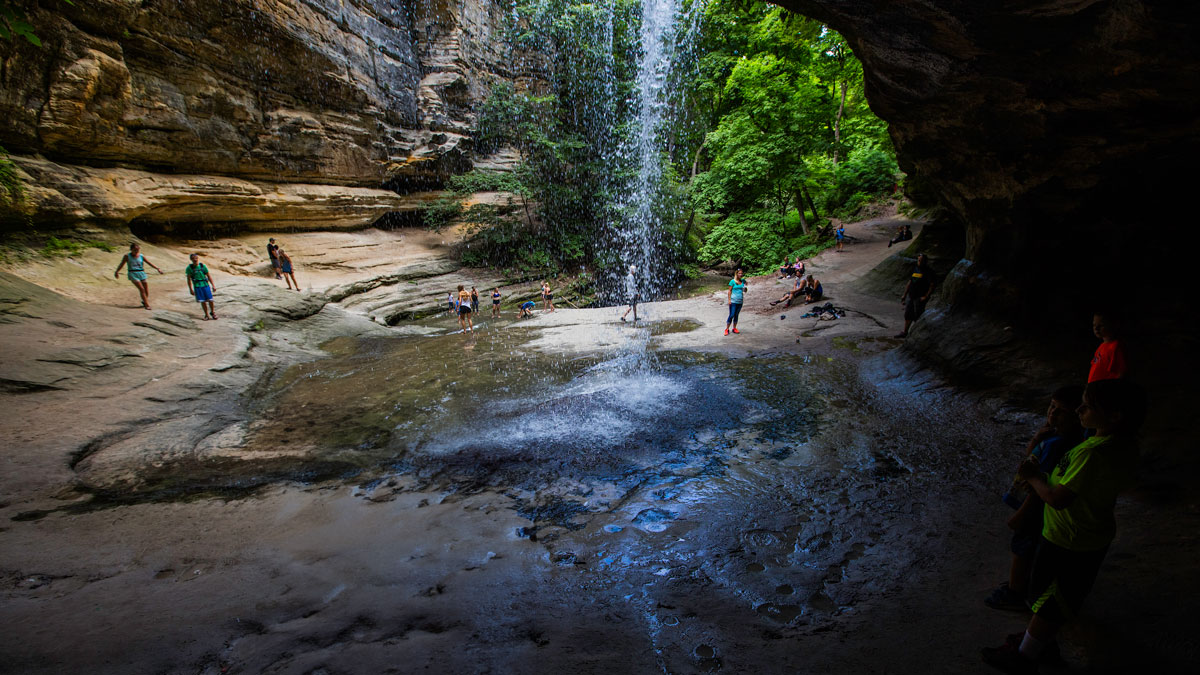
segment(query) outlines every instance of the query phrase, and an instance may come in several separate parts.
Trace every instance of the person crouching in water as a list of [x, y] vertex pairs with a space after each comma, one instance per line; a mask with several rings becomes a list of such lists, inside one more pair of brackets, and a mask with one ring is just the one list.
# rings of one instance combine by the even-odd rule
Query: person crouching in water
[[189, 291], [201, 305], [204, 316], [204, 320], [217, 319], [213, 298], [215, 290], [208, 268], [203, 263], [199, 262], [199, 256], [196, 252], [189, 255], [191, 263], [185, 269], [185, 274], [188, 283]]
[[1023, 635], [1012, 635], [1002, 647], [982, 649], [983, 661], [1008, 673], [1037, 673], [1037, 663], [1064, 624], [1078, 613], [1096, 578], [1116, 530], [1114, 512], [1117, 495], [1134, 483], [1139, 457], [1136, 435], [1146, 416], [1145, 392], [1127, 380], [1103, 380], [1087, 384], [1078, 413], [1081, 426], [1096, 429], [1096, 434], [1071, 449], [1048, 476], [1033, 457], [1021, 463], [1018, 473], [1045, 503], [1042, 536], [1035, 557], [1028, 590], [1034, 614]]
[[471, 316], [472, 312], [471, 306], [471, 295], [469, 291], [465, 290], [463, 285], [458, 285], [458, 316], [460, 327], [463, 331], [468, 331], [473, 332], [473, 325]]

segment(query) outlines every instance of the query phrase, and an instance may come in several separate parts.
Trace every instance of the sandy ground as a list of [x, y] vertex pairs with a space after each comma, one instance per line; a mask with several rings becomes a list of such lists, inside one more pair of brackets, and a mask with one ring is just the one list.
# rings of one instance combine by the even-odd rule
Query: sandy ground
[[[714, 514], [665, 531], [626, 526], [615, 541], [600, 519], [554, 543], [518, 536], [530, 521], [512, 510], [512, 495], [396, 484], [282, 483], [245, 495], [70, 510], [89, 497], [75, 489], [89, 444], [162, 419], [186, 419], [190, 408], [220, 406], [252, 388], [263, 368], [319, 357], [315, 343], [334, 334], [379, 335], [366, 310], [322, 305], [320, 291], [437, 253], [441, 239], [407, 232], [277, 235], [298, 259], [304, 293], [289, 293], [254, 259], [267, 235], [221, 241], [205, 250], [218, 273], [220, 322], [200, 322], [179, 274], [192, 243], [151, 245], [145, 255], [173, 274], [165, 284], [152, 276], [155, 312], [142, 311], [128, 282], [111, 282], [116, 255], [92, 251], [75, 259], [18, 266], [0, 296], [1, 379], [6, 383], [0, 513], [1, 673], [695, 672], [987, 672], [976, 651], [1021, 628], [1023, 616], [986, 610], [980, 600], [1006, 574], [1007, 538], [995, 489], [1009, 473], [1008, 461], [967, 465], [914, 482], [920, 498], [884, 483], [858, 486], [835, 470], [825, 477], [822, 512], [855, 532], [835, 536], [821, 570], [831, 602], [819, 620], [777, 615], [788, 603], [762, 600], [813, 571], [785, 566], [775, 533], [807, 532], [781, 508]], [[641, 306], [641, 318], [650, 322], [693, 321], [699, 328], [650, 336], [650, 346], [755, 358], [835, 355], [857, 361], [885, 401], [889, 391], [902, 392], [935, 419], [987, 437], [1013, 456], [1037, 416], [953, 393], [894, 350], [902, 316], [898, 299], [857, 295], [849, 285], [885, 257], [894, 223], [884, 220], [848, 225], [858, 242], [809, 262], [832, 304], [848, 309], [847, 318], [824, 322], [767, 304], [791, 285], [773, 278], [752, 278], [738, 335], [724, 336], [724, 293]], [[1082, 621], [1064, 635], [1069, 667], [1044, 672], [1124, 672], [1147, 663], [1172, 673], [1198, 658], [1192, 611], [1177, 599], [1196, 596], [1197, 506], [1156, 495], [1137, 495], [1121, 503], [1121, 532]], [[621, 308], [542, 313], [518, 325], [539, 333], [532, 346], [548, 354], [574, 355], [610, 349], [637, 329], [618, 320]], [[727, 526], [765, 558], [707, 548]], [[611, 552], [660, 551], [608, 575], [601, 569]], [[869, 422], [829, 435], [828, 444], [872, 437]], [[879, 511], [856, 508], [869, 495], [890, 505]], [[266, 322], [266, 342], [252, 328]]]

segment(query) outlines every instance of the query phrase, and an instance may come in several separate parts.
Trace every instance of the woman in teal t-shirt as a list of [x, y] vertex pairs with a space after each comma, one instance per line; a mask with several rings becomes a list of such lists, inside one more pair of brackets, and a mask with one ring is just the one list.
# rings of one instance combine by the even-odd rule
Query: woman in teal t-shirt
[[743, 270], [737, 269], [733, 278], [729, 283], [728, 299], [729, 307], [729, 313], [724, 335], [729, 335], [731, 324], [733, 333], [739, 333], [737, 326], [738, 319], [742, 306], [744, 298], [744, 294], [748, 286], [748, 282], [743, 279]]
[[122, 256], [121, 262], [114, 272], [114, 278], [118, 278], [122, 268], [128, 264], [127, 277], [137, 288], [141, 297], [141, 304], [144, 309], [150, 310], [149, 301], [148, 278], [144, 268], [145, 264], [151, 266], [161, 275], [163, 271], [145, 258], [140, 252], [140, 246], [133, 242], [130, 246], [130, 252]]

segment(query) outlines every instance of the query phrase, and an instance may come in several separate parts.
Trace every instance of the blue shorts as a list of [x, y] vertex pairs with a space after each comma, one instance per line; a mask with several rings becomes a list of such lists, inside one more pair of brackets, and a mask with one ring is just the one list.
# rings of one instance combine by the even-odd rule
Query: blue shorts
[[142, 270], [137, 270], [129, 269], [127, 272], [127, 276], [128, 280], [133, 281], [146, 281], [148, 278], [146, 273]]
[[194, 287], [194, 293], [197, 302], [206, 302], [214, 300], [211, 286], [206, 285], [204, 286], [200, 286]]

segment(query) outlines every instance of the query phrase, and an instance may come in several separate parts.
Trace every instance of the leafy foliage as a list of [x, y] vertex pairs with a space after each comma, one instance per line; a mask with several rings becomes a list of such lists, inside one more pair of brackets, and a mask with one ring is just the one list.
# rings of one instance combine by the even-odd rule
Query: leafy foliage
[[9, 159], [7, 151], [0, 146], [0, 203], [11, 204], [21, 201], [25, 193], [25, 189], [15, 164]]
[[70, 257], [92, 248], [111, 253], [117, 249], [107, 242], [86, 240], [62, 239], [51, 235], [41, 251], [45, 257], [52, 257], [58, 255]]
[[[40, 38], [36, 35], [27, 15], [20, 8], [12, 6], [7, 0], [0, 0], [0, 39], [11, 40], [15, 35], [23, 38], [29, 43], [38, 47], [43, 46]], [[74, 5], [73, 0], [60, 0], [69, 5]]]

